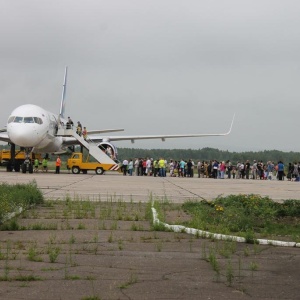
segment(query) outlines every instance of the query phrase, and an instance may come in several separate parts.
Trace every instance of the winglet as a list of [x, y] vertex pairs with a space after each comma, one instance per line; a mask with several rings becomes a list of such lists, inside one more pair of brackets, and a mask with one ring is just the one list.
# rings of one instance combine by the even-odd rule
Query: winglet
[[60, 118], [64, 118], [65, 110], [65, 102], [66, 90], [67, 74], [68, 67], [66, 65], [65, 71], [63, 87], [62, 94], [60, 110], [59, 116]]
[[235, 113], [234, 113], [230, 127], [229, 131], [228, 131], [225, 135], [231, 134], [230, 133], [232, 129], [235, 116]]

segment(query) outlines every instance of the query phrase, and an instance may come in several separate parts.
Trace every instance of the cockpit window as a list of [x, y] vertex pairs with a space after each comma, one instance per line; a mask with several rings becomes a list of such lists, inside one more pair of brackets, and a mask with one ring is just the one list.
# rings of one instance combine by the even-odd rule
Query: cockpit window
[[24, 117], [24, 123], [34, 123], [34, 121], [33, 117]]
[[14, 122], [15, 123], [22, 123], [23, 121], [23, 117], [17, 117], [19, 116], [15, 117]]
[[32, 123], [43, 124], [43, 122], [41, 118], [37, 117], [23, 117], [25, 118], [18, 116], [12, 116], [8, 119], [8, 123], [14, 122], [15, 123]]
[[10, 123], [14, 121], [15, 117], [16, 116], [10, 116], [8, 120], [8, 123]]
[[39, 124], [43, 124], [43, 123], [42, 119], [38, 117], [34, 117], [34, 119], [35, 123]]

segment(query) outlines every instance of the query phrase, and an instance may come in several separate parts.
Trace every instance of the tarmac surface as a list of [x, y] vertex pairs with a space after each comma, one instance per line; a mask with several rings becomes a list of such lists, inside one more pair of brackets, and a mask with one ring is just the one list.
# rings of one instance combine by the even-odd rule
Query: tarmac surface
[[262, 196], [268, 196], [275, 201], [280, 202], [287, 199], [300, 199], [300, 183], [296, 182], [272, 180], [219, 179], [199, 178], [157, 177], [147, 176], [124, 176], [116, 172], [108, 172], [103, 175], [97, 175], [93, 172], [86, 174], [70, 174], [65, 171], [58, 174], [52, 172], [44, 173], [25, 174], [13, 172], [6, 172], [3, 168], [0, 172], [0, 183], [4, 182], [9, 184], [26, 183], [30, 182], [34, 180], [42, 191], [46, 199], [63, 199], [68, 196], [80, 199], [101, 200], [112, 197], [116, 200], [121, 199], [124, 201], [147, 202], [150, 196], [161, 198], [166, 197], [173, 202], [178, 203], [182, 203], [188, 199], [203, 199], [210, 200], [222, 195], [224, 196], [232, 194], [258, 194]]
[[[259, 194], [278, 201], [289, 199], [300, 199], [300, 182], [277, 181], [189, 178], [164, 178], [124, 176], [115, 172], [98, 175], [93, 173], [76, 175], [65, 172], [60, 174], [48, 173], [25, 174], [5, 171], [0, 169], [0, 183], [16, 184], [35, 181], [47, 199], [62, 200], [69, 195], [70, 199], [103, 200], [91, 203], [96, 206], [94, 217], [77, 202], [54, 201], [51, 205], [41, 205], [19, 217], [18, 223], [23, 229], [1, 231], [0, 244], [2, 258], [0, 265], [0, 299], [20, 300], [87, 299], [123, 300], [160, 299], [208, 299], [213, 300], [226, 299], [230, 300], [259, 299], [268, 300], [299, 299], [300, 265], [299, 247], [276, 247], [269, 245], [248, 244], [199, 238], [183, 233], [153, 231], [145, 217], [145, 205], [139, 202], [148, 202], [151, 192], [154, 197], [166, 197], [172, 202], [181, 203], [188, 199], [212, 199], [220, 195], [237, 194]], [[166, 220], [170, 225], [181, 217], [175, 209]], [[60, 249], [54, 262], [51, 259], [54, 249]], [[137, 202], [131, 203], [119, 205], [118, 200]], [[37, 259], [28, 259], [33, 250]], [[8, 258], [3, 259], [5, 253], [9, 253]]]

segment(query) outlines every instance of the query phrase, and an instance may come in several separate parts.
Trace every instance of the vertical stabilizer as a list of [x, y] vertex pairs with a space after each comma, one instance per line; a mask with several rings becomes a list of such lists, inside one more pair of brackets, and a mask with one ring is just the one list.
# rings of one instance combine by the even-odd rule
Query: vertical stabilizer
[[60, 120], [62, 118], [66, 118], [64, 117], [65, 111], [65, 103], [66, 89], [67, 75], [67, 71], [68, 67], [66, 67], [65, 70], [64, 80], [62, 94], [60, 110], [59, 116]]

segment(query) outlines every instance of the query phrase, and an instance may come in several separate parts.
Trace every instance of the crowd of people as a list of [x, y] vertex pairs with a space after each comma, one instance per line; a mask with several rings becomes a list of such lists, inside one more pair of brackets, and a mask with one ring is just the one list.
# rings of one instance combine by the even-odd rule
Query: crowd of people
[[212, 161], [202, 161], [200, 160], [195, 163], [192, 159], [186, 160], [172, 160], [168, 161], [162, 158], [157, 159], [149, 158], [135, 158], [137, 159], [123, 160], [122, 167], [123, 175], [127, 175], [163, 177], [167, 176], [168, 171], [170, 177], [194, 177], [195, 173], [198, 178], [231, 179], [251, 179], [270, 180], [274, 179], [283, 180], [285, 179], [293, 181], [299, 181], [300, 167], [300, 162], [289, 163], [287, 168], [281, 160], [276, 163], [270, 161], [266, 162], [253, 160], [253, 163], [246, 159], [246, 162], [237, 162], [236, 164], [232, 164], [230, 160], [224, 161], [210, 160]]

